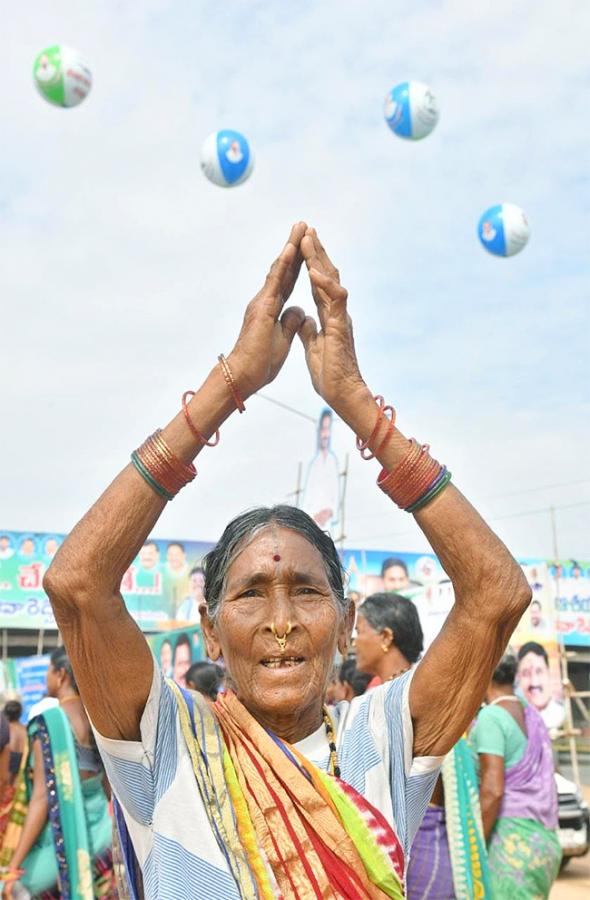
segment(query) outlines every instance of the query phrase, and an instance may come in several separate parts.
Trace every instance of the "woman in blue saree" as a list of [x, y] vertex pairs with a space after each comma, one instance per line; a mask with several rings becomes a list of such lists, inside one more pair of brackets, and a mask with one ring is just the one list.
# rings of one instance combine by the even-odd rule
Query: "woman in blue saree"
[[10, 822], [0, 856], [3, 867], [0, 874], [3, 884], [2, 900], [18, 895], [42, 899], [85, 900], [114, 897], [111, 844], [112, 827], [105, 790], [103, 769], [92, 737], [90, 725], [79, 696], [68, 657], [60, 647], [52, 655], [47, 677], [48, 694], [59, 699], [59, 705], [34, 718], [29, 726], [29, 758], [16, 791]]

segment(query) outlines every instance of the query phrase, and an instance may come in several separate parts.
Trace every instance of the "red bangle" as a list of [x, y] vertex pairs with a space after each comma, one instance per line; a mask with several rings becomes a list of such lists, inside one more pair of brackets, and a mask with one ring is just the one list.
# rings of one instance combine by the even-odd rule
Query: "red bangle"
[[380, 488], [390, 497], [397, 484], [402, 482], [403, 478], [408, 467], [412, 466], [420, 456], [423, 450], [414, 438], [408, 440], [408, 451], [400, 463], [398, 463], [390, 472], [383, 468], [378, 478], [377, 483]]
[[188, 408], [188, 398], [191, 398], [195, 396], [195, 392], [189, 390], [184, 393], [182, 397], [182, 406], [184, 415], [189, 428], [195, 437], [205, 446], [211, 448], [217, 446], [220, 440], [220, 431], [216, 429], [214, 440], [209, 441], [201, 434], [192, 421]]
[[373, 458], [373, 455], [365, 456], [364, 453], [376, 436], [379, 430], [385, 404], [384, 399], [381, 395], [375, 395], [373, 399], [377, 402], [379, 409], [375, 426], [367, 441], [363, 442], [357, 434], [356, 439], [356, 445], [357, 449], [360, 453], [362, 458], [367, 460]]
[[234, 400], [236, 407], [241, 414], [245, 411], [245, 406], [235, 381], [228, 363], [223, 354], [219, 354], [218, 359], [223, 375]]
[[407, 481], [400, 490], [396, 493], [395, 500], [399, 507], [404, 509], [418, 500], [426, 491], [429, 486], [440, 472], [441, 467], [438, 462], [425, 453], [409, 475]]
[[[379, 407], [376, 424], [372, 432], [367, 441], [363, 442], [359, 436], [356, 436], [356, 446], [359, 451], [362, 458], [367, 461], [372, 459], [380, 452], [391, 437], [393, 433], [395, 423], [396, 415], [395, 409], [389, 405], [385, 405], [384, 398], [380, 395], [375, 395], [374, 399], [377, 403]], [[384, 420], [389, 422], [385, 437], [377, 449], [376, 453], [372, 453], [369, 448], [378, 435]], [[391, 413], [391, 419], [387, 421], [387, 413]]]

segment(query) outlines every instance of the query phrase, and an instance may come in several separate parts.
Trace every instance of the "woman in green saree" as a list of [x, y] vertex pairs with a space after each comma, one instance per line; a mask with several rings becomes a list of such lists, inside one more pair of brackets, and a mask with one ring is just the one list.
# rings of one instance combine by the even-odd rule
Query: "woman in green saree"
[[112, 830], [107, 798], [103, 784], [104, 773], [92, 736], [89, 722], [78, 694], [70, 663], [62, 647], [52, 653], [47, 679], [48, 694], [59, 699], [59, 705], [32, 720], [29, 726], [29, 759], [17, 785], [7, 833], [0, 852], [0, 878], [3, 882], [2, 899], [7, 900], [15, 895], [42, 899], [85, 900], [114, 897], [111, 846]]

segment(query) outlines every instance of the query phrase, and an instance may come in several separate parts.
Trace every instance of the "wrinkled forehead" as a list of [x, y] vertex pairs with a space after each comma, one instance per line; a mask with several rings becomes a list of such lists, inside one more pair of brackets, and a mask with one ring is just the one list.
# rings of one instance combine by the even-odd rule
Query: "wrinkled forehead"
[[328, 581], [325, 561], [319, 550], [301, 534], [290, 529], [271, 523], [258, 532], [241, 547], [227, 570], [226, 583], [228, 587], [237, 580], [241, 580], [253, 572], [276, 573], [286, 576], [294, 572], [307, 572], [311, 576]]

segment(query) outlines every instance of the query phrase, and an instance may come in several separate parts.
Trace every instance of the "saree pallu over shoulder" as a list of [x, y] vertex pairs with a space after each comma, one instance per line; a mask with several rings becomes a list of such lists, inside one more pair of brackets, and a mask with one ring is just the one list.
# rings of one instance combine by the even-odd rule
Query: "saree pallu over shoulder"
[[466, 740], [462, 737], [446, 757], [442, 767], [442, 773], [445, 801], [445, 816], [455, 896], [459, 900], [492, 900], [488, 859], [480, 808], [478, 780], [470, 749]]
[[282, 898], [289, 900], [347, 897], [358, 900], [403, 897], [403, 851], [391, 827], [370, 804], [350, 788], [315, 768], [295, 749], [264, 730], [230, 691], [212, 706], [197, 695], [184, 691], [169, 681], [178, 705], [180, 720], [199, 790], [213, 831], [243, 897]]
[[[59, 897], [63, 900], [90, 900], [113, 897], [112, 866], [109, 831], [110, 821], [100, 775], [81, 781], [73, 733], [68, 718], [60, 707], [56, 707], [33, 719], [29, 726], [29, 741], [38, 740], [41, 751], [47, 791], [48, 822], [24, 860], [23, 886], [35, 897]], [[26, 772], [18, 784], [9, 824], [5, 836], [1, 855], [4, 864], [9, 864], [27, 814], [27, 807], [32, 787]], [[14, 837], [9, 831], [14, 825]]]
[[554, 776], [554, 765], [551, 741], [545, 725], [539, 713], [532, 706], [528, 705], [523, 710], [528, 741], [525, 752], [521, 760], [514, 765], [506, 769], [504, 794], [500, 811], [499, 818], [517, 818], [530, 819], [540, 823], [550, 830], [555, 830], [558, 826], [558, 799]]

